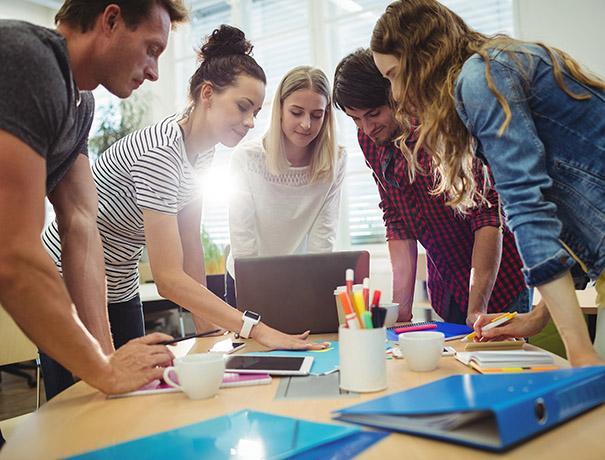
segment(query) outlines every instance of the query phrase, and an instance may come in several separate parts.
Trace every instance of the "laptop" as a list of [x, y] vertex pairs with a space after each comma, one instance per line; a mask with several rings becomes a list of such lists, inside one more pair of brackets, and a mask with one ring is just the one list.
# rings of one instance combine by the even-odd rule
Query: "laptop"
[[365, 250], [340, 252], [305, 254], [282, 256], [242, 258], [235, 258], [235, 282], [237, 308], [242, 311], [251, 310], [260, 314], [264, 323], [283, 332], [297, 334], [309, 330], [313, 333], [336, 333], [339, 325], [334, 294], [336, 287], [345, 285], [345, 271], [350, 268], [354, 270], [356, 284], [361, 284], [364, 278], [369, 276], [369, 253]]

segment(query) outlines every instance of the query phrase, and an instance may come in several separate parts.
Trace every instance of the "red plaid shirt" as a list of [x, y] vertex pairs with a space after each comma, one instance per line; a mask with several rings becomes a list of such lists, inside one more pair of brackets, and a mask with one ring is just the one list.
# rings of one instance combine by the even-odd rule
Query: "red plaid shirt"
[[[427, 287], [433, 308], [442, 317], [447, 320], [450, 294], [465, 314], [468, 306], [470, 273], [475, 231], [484, 226], [500, 226], [498, 196], [492, 187], [486, 196], [492, 207], [483, 206], [467, 215], [461, 215], [445, 204], [444, 196], [433, 196], [428, 192], [434, 188], [434, 175], [417, 173], [414, 183], [409, 184], [406, 160], [393, 143], [378, 148], [369, 137], [358, 131], [358, 140], [368, 165], [372, 170], [381, 198], [380, 206], [386, 227], [386, 240], [415, 239], [426, 249], [428, 273]], [[512, 233], [504, 227], [501, 264], [488, 306], [488, 312], [499, 312], [512, 303], [525, 287], [521, 269], [522, 265]], [[418, 160], [424, 171], [429, 171], [431, 160], [429, 154], [420, 149]], [[412, 150], [414, 146], [412, 141], [407, 144]]]

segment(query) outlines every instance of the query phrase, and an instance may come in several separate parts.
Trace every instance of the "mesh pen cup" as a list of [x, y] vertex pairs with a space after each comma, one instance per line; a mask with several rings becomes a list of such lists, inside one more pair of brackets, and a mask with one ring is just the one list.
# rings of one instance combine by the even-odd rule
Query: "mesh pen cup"
[[384, 328], [366, 329], [351, 329], [341, 326], [339, 330], [340, 387], [344, 390], [356, 392], [374, 392], [386, 389], [387, 385], [385, 346], [386, 333]]

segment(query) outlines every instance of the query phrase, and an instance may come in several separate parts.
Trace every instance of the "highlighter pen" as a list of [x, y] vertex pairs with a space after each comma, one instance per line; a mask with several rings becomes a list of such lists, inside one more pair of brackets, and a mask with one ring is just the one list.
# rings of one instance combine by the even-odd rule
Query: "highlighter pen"
[[363, 291], [364, 309], [368, 310], [370, 309], [369, 298], [369, 278], [364, 278], [363, 281]]
[[357, 316], [353, 310], [350, 299], [346, 292], [339, 292], [338, 295], [342, 304], [345, 315], [346, 324], [348, 328], [353, 329], [359, 329], [360, 324], [357, 318]]
[[[482, 329], [482, 331], [486, 331], [505, 323], [516, 316], [517, 312], [510, 313], [508, 312], [497, 316], [493, 319], [486, 325]], [[474, 339], [477, 334], [474, 331], [469, 334], [461, 339], [461, 342], [466, 342]]]
[[353, 295], [353, 305], [358, 318], [363, 326], [362, 315], [365, 310], [363, 296], [362, 292], [357, 291], [356, 293], [354, 290]]
[[362, 315], [362, 322], [365, 329], [373, 329], [372, 316], [370, 312], [366, 310], [365, 310]]
[[354, 276], [354, 272], [353, 269], [347, 269], [345, 273], [346, 292], [350, 295], [352, 295], [353, 289]]

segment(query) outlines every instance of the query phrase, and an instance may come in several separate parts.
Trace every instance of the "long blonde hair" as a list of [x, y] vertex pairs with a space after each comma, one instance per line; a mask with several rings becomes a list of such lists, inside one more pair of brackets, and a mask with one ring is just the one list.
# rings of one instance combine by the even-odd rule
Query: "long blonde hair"
[[[393, 94], [396, 106], [395, 115], [403, 127], [403, 134], [398, 140], [399, 146], [409, 164], [408, 173], [412, 181], [419, 166], [415, 154], [424, 146], [431, 153], [438, 176], [434, 194], [445, 194], [448, 204], [463, 212], [484, 200], [483, 195], [478, 189], [473, 173], [472, 161], [474, 156], [475, 140], [458, 116], [454, 94], [455, 83], [464, 63], [471, 55], [478, 53], [484, 60], [487, 85], [497, 99], [506, 116], [499, 130], [499, 136], [504, 133], [513, 117], [508, 102], [495, 86], [490, 73], [490, 48], [504, 49], [521, 67], [521, 61], [509, 50], [522, 48], [523, 42], [502, 34], [489, 37], [473, 30], [457, 15], [435, 0], [400, 0], [390, 4], [375, 26], [371, 41], [371, 50], [381, 54], [392, 55], [399, 59], [396, 77], [399, 81], [397, 94]], [[562, 67], [582, 84], [605, 90], [605, 82], [584, 72], [578, 63], [565, 52], [538, 42], [551, 58], [555, 82], [571, 97], [578, 100], [591, 98], [589, 94], [574, 94], [563, 82]], [[419, 119], [418, 140], [412, 152], [404, 143], [412, 131], [409, 120], [414, 118]]]
[[269, 171], [276, 175], [284, 173], [289, 166], [286, 156], [284, 138], [281, 125], [283, 103], [285, 99], [297, 90], [309, 89], [325, 97], [327, 101], [323, 123], [318, 134], [309, 146], [312, 150], [310, 166], [310, 182], [314, 182], [334, 179], [335, 165], [337, 160], [334, 125], [330, 85], [327, 77], [322, 70], [308, 66], [299, 66], [289, 71], [282, 79], [275, 93], [272, 108], [270, 125], [263, 139], [264, 147], [267, 154], [267, 163]]

